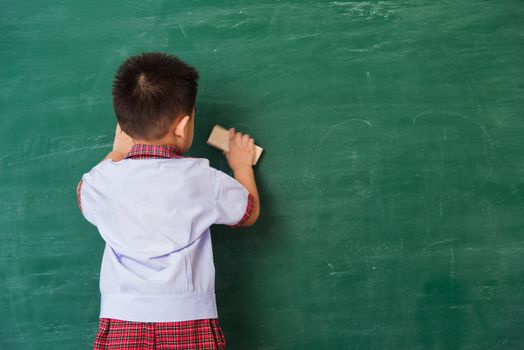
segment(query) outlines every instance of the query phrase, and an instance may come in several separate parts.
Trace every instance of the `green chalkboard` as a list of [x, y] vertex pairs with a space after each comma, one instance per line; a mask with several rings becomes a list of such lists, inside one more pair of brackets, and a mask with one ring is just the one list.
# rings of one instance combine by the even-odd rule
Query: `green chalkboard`
[[214, 246], [220, 319], [231, 349], [524, 349], [524, 3], [516, 0], [285, 1], [255, 0], [223, 1], [5, 1], [0, 1], [0, 233], [0, 349], [90, 349], [98, 326], [98, 276], [103, 243], [95, 228], [83, 219], [77, 208], [75, 190], [78, 179], [110, 150], [115, 123], [111, 102], [111, 82], [117, 66], [128, 56], [145, 51], [166, 51], [194, 64], [201, 73], [195, 141], [190, 155], [208, 158], [217, 169], [228, 170], [222, 155], [204, 143], [214, 123], [251, 133], [266, 152], [256, 168], [263, 209], [259, 222], [252, 228], [235, 231], [214, 226]]

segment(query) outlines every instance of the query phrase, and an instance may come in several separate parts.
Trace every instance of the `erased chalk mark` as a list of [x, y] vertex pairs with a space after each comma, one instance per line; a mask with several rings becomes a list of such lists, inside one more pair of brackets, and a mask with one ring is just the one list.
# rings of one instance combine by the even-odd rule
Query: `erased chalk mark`
[[189, 40], [189, 39], [182, 25], [180, 24], [179, 23], [179, 28], [183, 36], [188, 40]]
[[455, 242], [459, 240], [458, 238], [450, 238], [448, 239], [447, 239], [435, 242], [429, 245], [429, 247], [433, 247], [435, 246], [442, 245]]
[[232, 29], [236, 28], [240, 26], [248, 21], [248, 19], [246, 19], [232, 26], [231, 29]]

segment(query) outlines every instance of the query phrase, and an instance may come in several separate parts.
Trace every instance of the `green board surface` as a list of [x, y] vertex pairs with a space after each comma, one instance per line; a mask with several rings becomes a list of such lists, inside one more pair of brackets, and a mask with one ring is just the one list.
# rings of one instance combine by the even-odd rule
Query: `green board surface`
[[256, 227], [234, 231], [224, 227], [213, 227], [219, 313], [230, 349], [524, 349], [524, 3], [520, 1], [268, 1], [0, 1], [0, 232], [0, 349], [89, 349], [98, 328], [98, 275], [103, 243], [95, 228], [85, 221], [77, 209], [75, 187], [81, 175], [95, 165], [111, 148], [115, 122], [111, 102], [111, 82], [116, 69], [125, 58], [143, 51], [163, 51], [175, 54], [199, 68], [201, 76], [195, 140], [190, 156], [209, 158], [214, 167], [228, 171], [223, 155], [204, 144], [214, 123], [251, 133], [266, 152], [256, 168], [263, 209]]

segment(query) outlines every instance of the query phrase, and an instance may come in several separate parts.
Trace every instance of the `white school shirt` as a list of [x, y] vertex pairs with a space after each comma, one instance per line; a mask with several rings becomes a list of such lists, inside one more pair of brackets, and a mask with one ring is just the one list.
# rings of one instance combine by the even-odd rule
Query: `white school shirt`
[[103, 256], [100, 277], [101, 305], [100, 317], [142, 322], [171, 322], [214, 318], [218, 318], [215, 297], [215, 273], [211, 241], [210, 226], [214, 224], [222, 224], [238, 226], [247, 220], [253, 208], [253, 196], [235, 179], [209, 166], [208, 160], [178, 156], [175, 146], [134, 145], [125, 160], [114, 162], [108, 158], [83, 175], [78, 187], [78, 199], [83, 214], [87, 220], [97, 227], [106, 244]]

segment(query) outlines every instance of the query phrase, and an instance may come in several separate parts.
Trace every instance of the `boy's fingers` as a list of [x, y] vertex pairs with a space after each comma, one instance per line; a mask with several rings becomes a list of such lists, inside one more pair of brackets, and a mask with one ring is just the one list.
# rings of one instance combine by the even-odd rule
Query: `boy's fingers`
[[241, 143], [242, 139], [242, 133], [238, 132], [239, 133], [236, 133], [235, 137], [235, 141], [239, 143]]
[[234, 144], [243, 145], [247, 145], [253, 148], [255, 140], [248, 134], [243, 134], [240, 132], [236, 132], [234, 128], [230, 128], [232, 129], [229, 129], [229, 133], [230, 143]]

